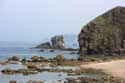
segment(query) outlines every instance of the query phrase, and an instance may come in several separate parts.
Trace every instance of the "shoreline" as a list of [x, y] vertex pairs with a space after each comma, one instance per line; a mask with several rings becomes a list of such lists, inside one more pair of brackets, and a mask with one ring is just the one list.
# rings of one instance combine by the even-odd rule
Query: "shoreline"
[[125, 67], [125, 64], [124, 66], [125, 62], [125, 58], [124, 60], [115, 60], [107, 62], [96, 63], [92, 63], [85, 65], [84, 64], [79, 66], [82, 68], [89, 68], [100, 69], [104, 72], [115, 77], [119, 77], [120, 78], [125, 79], [125, 69], [124, 71]]
[[[105, 82], [114, 83], [113, 80], [117, 81], [118, 82], [123, 83], [121, 79], [117, 78], [111, 76], [99, 69], [89, 68], [84, 68], [80, 66], [83, 65], [89, 65], [103, 63], [107, 63], [107, 61], [111, 61], [116, 59], [116, 57], [111, 59], [112, 58], [100, 57], [96, 58], [91, 56], [91, 57], [88, 56], [83, 58], [82, 61], [75, 59], [65, 59], [63, 55], [57, 55], [57, 56], [53, 58], [48, 58], [50, 59], [40, 56], [33, 56], [28, 59], [24, 58], [22, 59], [16, 56], [10, 57], [4, 62], [0, 62], [0, 66], [3, 67], [1, 70], [1, 76], [3, 75], [8, 76], [9, 74], [10, 78], [12, 76], [17, 76], [19, 79], [21, 74], [23, 76], [30, 77], [31, 75], [40, 76], [44, 76], [43, 73], [46, 72], [51, 75], [51, 73], [53, 73], [52, 77], [53, 77], [55, 73], [57, 79], [58, 78], [56, 81], [62, 81], [60, 82], [63, 83], [64, 80], [61, 80], [62, 78], [66, 80], [67, 81], [69, 81], [65, 83], [76, 83], [76, 79], [80, 81], [82, 81], [86, 80], [87, 83], [91, 83], [95, 81], [95, 79], [99, 83]], [[18, 69], [13, 69], [13, 64], [14, 65], [15, 65], [14, 67], [21, 67]], [[15, 82], [16, 81], [18, 82], [19, 80], [15, 78]], [[36, 79], [32, 81], [37, 81], [37, 78], [33, 78]], [[39, 79], [43, 81], [45, 79]], [[45, 83], [48, 81], [46, 79], [46, 82], [42, 82]], [[4, 66], [8, 66], [6, 67], [4, 68]], [[30, 79], [27, 81], [31, 81]], [[55, 80], [53, 78], [53, 81], [55, 81]], [[25, 79], [24, 77], [23, 79]], [[11, 81], [10, 79], [9, 81]], [[85, 80], [82, 80], [83, 79]]]

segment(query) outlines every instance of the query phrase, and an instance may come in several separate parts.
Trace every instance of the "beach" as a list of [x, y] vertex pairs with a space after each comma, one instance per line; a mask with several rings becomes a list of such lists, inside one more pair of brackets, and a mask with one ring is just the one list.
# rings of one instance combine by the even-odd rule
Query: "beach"
[[116, 61], [105, 62], [93, 64], [83, 65], [80, 66], [83, 68], [88, 68], [101, 69], [106, 73], [112, 75], [116, 77], [119, 77], [125, 79], [125, 60], [114, 60]]

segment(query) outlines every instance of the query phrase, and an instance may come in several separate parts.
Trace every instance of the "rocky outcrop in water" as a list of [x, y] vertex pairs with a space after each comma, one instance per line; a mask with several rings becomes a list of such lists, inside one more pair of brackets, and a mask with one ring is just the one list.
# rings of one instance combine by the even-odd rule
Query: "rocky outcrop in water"
[[51, 38], [52, 46], [52, 48], [59, 49], [64, 49], [65, 47], [64, 39], [63, 35], [57, 35], [59, 36], [55, 36]]
[[47, 49], [51, 48], [51, 46], [50, 42], [46, 42], [44, 43], [43, 43], [37, 46], [36, 48], [43, 48]]
[[[63, 35], [58, 35], [51, 38], [51, 44], [50, 44], [50, 42], [45, 42], [45, 43], [40, 44], [40, 45], [36, 46], [36, 48], [44, 48], [44, 49], [65, 49], [66, 47], [65, 47], [64, 38]], [[51, 45], [52, 44], [52, 45]]]
[[12, 80], [8, 83], [18, 83], [14, 80]]
[[120, 53], [125, 50], [125, 7], [123, 7], [119, 6], [119, 7], [114, 8], [107, 12], [102, 15], [99, 16], [90, 22], [86, 25], [85, 25], [81, 31], [78, 36], [78, 40], [80, 48], [80, 52], [84, 51], [83, 50], [83, 49], [87, 49], [87, 53], [89, 54], [98, 53], [113, 52], [117, 52]]
[[11, 56], [13, 57], [8, 58], [8, 61], [19, 61], [20, 60], [19, 57], [15, 56]]

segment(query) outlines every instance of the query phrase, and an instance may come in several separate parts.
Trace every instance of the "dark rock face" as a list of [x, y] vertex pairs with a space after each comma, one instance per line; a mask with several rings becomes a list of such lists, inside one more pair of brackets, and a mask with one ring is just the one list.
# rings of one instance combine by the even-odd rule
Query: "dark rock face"
[[85, 47], [87, 49], [87, 54], [99, 53], [110, 52], [108, 51], [113, 52], [120, 52], [124, 50], [125, 50], [125, 7], [117, 7], [113, 9], [94, 19], [94, 20], [90, 22], [86, 25], [85, 25], [78, 36], [78, 40], [80, 48], [80, 52], [82, 52]]
[[64, 37], [61, 35], [57, 35], [59, 36], [55, 36], [51, 38], [52, 46], [52, 48], [59, 49], [64, 49], [65, 48]]
[[46, 42], [44, 43], [43, 43], [37, 46], [36, 48], [43, 48], [47, 49], [51, 48], [51, 46], [50, 42]]

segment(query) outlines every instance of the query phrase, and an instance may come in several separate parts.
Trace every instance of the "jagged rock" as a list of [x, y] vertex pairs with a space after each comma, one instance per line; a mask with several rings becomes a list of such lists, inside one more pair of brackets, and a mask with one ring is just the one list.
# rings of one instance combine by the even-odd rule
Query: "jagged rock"
[[31, 61], [34, 62], [40, 62], [45, 59], [44, 57], [40, 56], [41, 57], [37, 56], [33, 56], [32, 58], [31, 56]]
[[61, 61], [65, 60], [65, 57], [62, 55], [57, 55], [54, 59], [54, 60]]
[[50, 50], [50, 52], [54, 52], [56, 50], [51, 49], [53, 50]]
[[87, 49], [87, 53], [90, 54], [96, 53], [113, 52], [122, 52], [120, 51], [125, 50], [125, 7], [123, 7], [119, 6], [119, 7], [114, 8], [107, 12], [102, 15], [99, 16], [92, 21], [88, 23], [88, 24], [84, 26], [80, 33], [78, 37], [78, 40], [80, 48], [80, 53], [85, 47]]
[[43, 83], [45, 82], [41, 81], [30, 80], [30, 81], [26, 83]]
[[51, 46], [50, 42], [46, 42], [41, 44], [37, 46], [36, 47], [36, 48], [40, 48], [51, 49], [51, 48], [54, 49], [64, 49], [65, 47], [64, 39], [63, 35], [58, 35], [51, 38], [51, 40], [52, 45]]
[[55, 36], [51, 38], [52, 48], [59, 49], [64, 49], [65, 48], [64, 37], [61, 35], [57, 35], [59, 36]]
[[37, 46], [35, 47], [37, 48], [41, 48], [50, 49], [51, 47], [51, 46], [50, 42], [46, 42], [41, 44]]
[[7, 59], [10, 61], [19, 61], [20, 60], [19, 57], [15, 56], [13, 56]]

